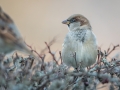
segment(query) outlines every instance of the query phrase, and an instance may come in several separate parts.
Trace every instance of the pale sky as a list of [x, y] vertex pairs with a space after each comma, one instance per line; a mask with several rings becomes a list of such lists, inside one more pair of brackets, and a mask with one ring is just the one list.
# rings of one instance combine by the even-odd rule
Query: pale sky
[[57, 36], [58, 37], [58, 41], [56, 42], [52, 48], [54, 52], [54, 50], [61, 50], [62, 46], [62, 43], [66, 34], [68, 31], [68, 30], [67, 26], [62, 24], [61, 22], [68, 17], [73, 14], [81, 14], [88, 18], [91, 23], [93, 30], [93, 31], [97, 38], [99, 47], [101, 44], [103, 48], [107, 48], [110, 44], [111, 43], [115, 44], [113, 45], [120, 44], [119, 40], [120, 36], [120, 0], [0, 0], [0, 5], [3, 9], [8, 14], [10, 15], [16, 24], [20, 31], [22, 35], [25, 39], [27, 43], [35, 47], [39, 51], [45, 46], [44, 42], [46, 41], [50, 41], [54, 36]]

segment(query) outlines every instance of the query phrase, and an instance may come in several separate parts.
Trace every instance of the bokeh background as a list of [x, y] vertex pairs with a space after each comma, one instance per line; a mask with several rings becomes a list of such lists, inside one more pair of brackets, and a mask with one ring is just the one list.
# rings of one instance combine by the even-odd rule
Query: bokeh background
[[83, 15], [89, 19], [91, 23], [93, 31], [94, 32], [96, 36], [98, 41], [98, 45], [102, 47], [104, 49], [108, 48], [108, 47], [111, 43], [115, 45], [118, 44], [119, 44], [120, 32], [120, 8], [119, 10], [120, 5], [120, 1], [118, 0], [63, 0], [65, 1], [61, 0], [0, 0], [0, 5], [4, 10], [6, 12], [11, 16], [19, 29], [22, 35], [26, 42], [34, 47], [39, 51], [45, 47], [45, 46], [44, 42], [47, 41], [47, 42], [51, 40], [54, 36], [57, 36], [57, 42], [53, 45], [53, 49], [56, 50], [61, 50], [61, 45], [67, 32], [68, 32], [67, 26], [62, 24], [61, 22], [65, 19], [69, 17], [70, 15], [78, 13]]
[[[31, 45], [36, 48], [38, 52], [42, 50], [45, 46], [44, 42], [46, 41], [49, 42], [53, 37], [57, 36], [57, 40], [52, 47], [51, 47], [53, 51], [60, 51], [62, 47], [62, 43], [66, 34], [68, 31], [67, 26], [62, 24], [61, 22], [65, 19], [69, 17], [70, 15], [78, 13], [83, 15], [89, 19], [91, 23], [93, 31], [96, 36], [98, 41], [98, 45], [102, 47], [103, 49], [107, 49], [111, 43], [115, 45], [120, 43], [120, 0], [0, 0], [0, 5], [3, 9], [6, 12], [11, 16], [19, 29], [23, 37], [28, 44]], [[119, 52], [119, 50], [116, 51]]]

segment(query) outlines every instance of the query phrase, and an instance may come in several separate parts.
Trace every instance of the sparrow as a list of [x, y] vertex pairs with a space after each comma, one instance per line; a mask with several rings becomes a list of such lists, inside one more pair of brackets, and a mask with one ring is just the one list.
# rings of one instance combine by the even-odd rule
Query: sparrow
[[0, 54], [5, 54], [5, 55], [9, 53], [14, 52], [16, 50], [24, 52], [33, 56], [35, 56], [27, 46], [24, 41], [20, 33], [15, 24], [9, 15], [8, 15], [3, 11], [1, 7], [0, 8]]
[[67, 25], [69, 30], [69, 32], [67, 33], [62, 46], [62, 50], [61, 54], [62, 58], [63, 61], [66, 65], [71, 66], [75, 68], [81, 68], [79, 67], [83, 68], [88, 67], [95, 63], [96, 62], [97, 54], [97, 43], [96, 36], [93, 34], [92, 29], [92, 28], [88, 19], [82, 15], [80, 14], [73, 14], [75, 15], [71, 15], [68, 19], [63, 21], [62, 23]]

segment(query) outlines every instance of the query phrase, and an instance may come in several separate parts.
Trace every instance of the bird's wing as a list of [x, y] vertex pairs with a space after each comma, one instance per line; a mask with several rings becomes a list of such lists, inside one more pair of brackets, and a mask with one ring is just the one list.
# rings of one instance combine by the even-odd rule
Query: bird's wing
[[[0, 38], [3, 38], [7, 43], [9, 40], [9, 44], [10, 42], [13, 43], [13, 42], [16, 43], [16, 42], [22, 40], [22, 38], [14, 23], [12, 19], [0, 8]], [[20, 40], [18, 40], [18, 39], [19, 39]]]

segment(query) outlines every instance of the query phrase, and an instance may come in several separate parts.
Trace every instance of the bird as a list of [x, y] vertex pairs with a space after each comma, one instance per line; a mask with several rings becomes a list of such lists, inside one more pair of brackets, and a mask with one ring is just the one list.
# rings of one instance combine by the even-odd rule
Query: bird
[[82, 15], [80, 14], [74, 14], [72, 15], [66, 19], [67, 20], [62, 21], [62, 23], [67, 25], [69, 30], [69, 31], [66, 35], [64, 39], [64, 41], [62, 45], [62, 49], [61, 54], [63, 62], [67, 65], [72, 67], [76, 69], [81, 68], [85, 68], [90, 66], [96, 62], [97, 54], [97, 41], [96, 37], [92, 31], [92, 28], [88, 19]]
[[22, 37], [18, 29], [13, 21], [10, 16], [3, 11], [1, 7], [0, 8], [0, 54], [4, 54], [6, 55], [13, 52], [17, 50], [18, 51], [19, 51], [32, 55], [34, 57], [36, 57], [27, 46]]

